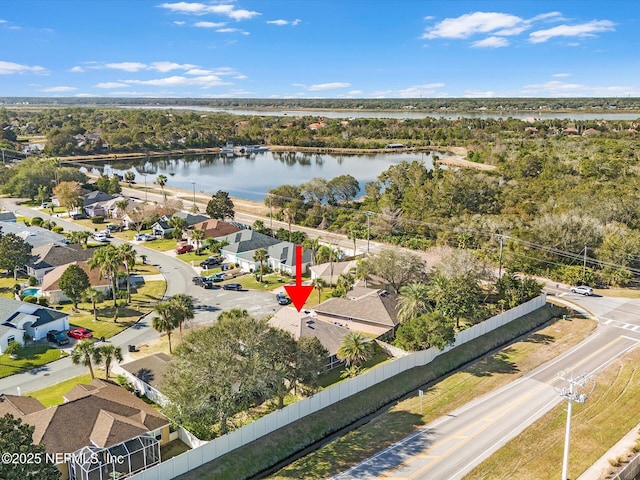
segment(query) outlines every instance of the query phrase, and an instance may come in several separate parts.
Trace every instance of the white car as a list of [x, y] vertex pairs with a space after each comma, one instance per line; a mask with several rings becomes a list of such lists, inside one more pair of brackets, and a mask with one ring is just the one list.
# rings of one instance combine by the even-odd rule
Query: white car
[[592, 288], [588, 286], [582, 285], [578, 286], [576, 286], [571, 288], [571, 292], [587, 296], [592, 296], [594, 292]]
[[107, 236], [102, 233], [97, 233], [99, 234], [94, 235], [94, 239], [99, 242], [109, 242], [109, 240]]
[[151, 235], [140, 233], [142, 234], [137, 234], [134, 236], [134, 240], [137, 241], [151, 241], [155, 240], [155, 237]]

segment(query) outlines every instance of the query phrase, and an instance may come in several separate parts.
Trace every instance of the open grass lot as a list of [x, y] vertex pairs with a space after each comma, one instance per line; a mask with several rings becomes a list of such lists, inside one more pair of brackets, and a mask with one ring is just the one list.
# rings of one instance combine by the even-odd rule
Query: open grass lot
[[[92, 381], [89, 373], [83, 375], [72, 378], [49, 387], [31, 392], [28, 393], [28, 395], [37, 399], [47, 407], [62, 404], [64, 400], [62, 396], [72, 389], [76, 384], [88, 384]], [[97, 377], [103, 378], [105, 374], [94, 368]]]
[[12, 275], [3, 272], [0, 276], [0, 297], [14, 299], [14, 285], [17, 283], [21, 284], [27, 282], [28, 278], [25, 276], [19, 276], [18, 280], [14, 280], [13, 275]]
[[[587, 401], [582, 405], [574, 403], [571, 425], [571, 439], [568, 478], [576, 478], [596, 461], [623, 436], [637, 425], [637, 413], [640, 409], [640, 384], [637, 380], [640, 373], [640, 350], [635, 349], [599, 373], [595, 380], [595, 388], [589, 394]], [[567, 402], [563, 401], [466, 476], [465, 479], [506, 478], [516, 478], [520, 480], [535, 480], [561, 476], [566, 418]]]
[[[373, 421], [285, 468], [272, 477], [285, 479], [314, 478], [325, 478], [344, 470], [412, 432], [417, 428], [485, 393], [513, 380], [583, 340], [595, 328], [596, 322], [582, 319], [559, 320], [502, 349], [497, 353], [471, 365], [472, 370], [454, 374], [432, 385], [431, 383], [455, 370], [458, 366], [474, 359], [478, 354], [507, 343], [532, 327], [567, 312], [556, 307], [540, 309], [497, 330], [442, 355], [429, 365], [412, 369], [279, 430], [181, 477], [185, 479], [232, 479], [249, 477], [353, 422], [390, 404], [395, 405]], [[425, 390], [431, 400], [423, 415], [420, 412], [420, 404], [414, 393], [419, 388]], [[407, 392], [411, 395], [406, 401], [402, 398]]]
[[[118, 315], [117, 322], [113, 322], [114, 312], [113, 301], [106, 300], [98, 305], [98, 322], [93, 319], [92, 305], [88, 303], [80, 303], [78, 312], [72, 312], [72, 305], [66, 305], [62, 310], [71, 313], [70, 324], [88, 329], [93, 332], [94, 338], [110, 338], [136, 322], [143, 315], [151, 311], [158, 302], [162, 300], [166, 287], [166, 281], [150, 281], [139, 287], [136, 292], [132, 294], [132, 302], [128, 305], [118, 307]], [[119, 300], [119, 304], [122, 305], [123, 300]]]
[[6, 377], [21, 372], [27, 371], [53, 361], [57, 360], [62, 356], [62, 350], [44, 345], [38, 346], [22, 348], [18, 353], [16, 359], [9, 358], [9, 355], [0, 355], [0, 378]]

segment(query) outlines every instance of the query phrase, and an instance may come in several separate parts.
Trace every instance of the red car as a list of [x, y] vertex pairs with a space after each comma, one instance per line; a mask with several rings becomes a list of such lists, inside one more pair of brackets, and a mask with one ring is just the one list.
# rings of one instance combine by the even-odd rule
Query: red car
[[194, 249], [193, 245], [189, 244], [188, 244], [176, 248], [176, 254], [181, 254], [193, 251]]
[[92, 332], [84, 328], [78, 327], [80, 328], [74, 328], [69, 330], [68, 332], [68, 336], [74, 338], [79, 339], [83, 339], [92, 338]]

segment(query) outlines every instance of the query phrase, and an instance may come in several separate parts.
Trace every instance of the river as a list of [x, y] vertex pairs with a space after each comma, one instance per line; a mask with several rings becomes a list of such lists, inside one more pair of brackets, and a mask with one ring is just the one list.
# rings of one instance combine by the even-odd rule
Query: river
[[[395, 152], [374, 154], [350, 155], [316, 154], [295, 152], [261, 152], [245, 156], [229, 156], [217, 154], [199, 155], [179, 155], [166, 157], [131, 160], [110, 160], [92, 162], [88, 167], [95, 173], [116, 174], [123, 175], [128, 171], [134, 172], [138, 183], [153, 184], [159, 175], [165, 175], [168, 180], [166, 186], [209, 194], [222, 190], [233, 196], [249, 200], [262, 201], [269, 189], [286, 184], [298, 185], [307, 182], [316, 176], [329, 180], [340, 175], [351, 175], [358, 180], [361, 188], [360, 194], [364, 194], [364, 183], [377, 179], [378, 175], [390, 167], [403, 161], [421, 160], [429, 168], [433, 168], [433, 153], [407, 153]], [[447, 153], [434, 153], [441, 158], [457, 156]]]

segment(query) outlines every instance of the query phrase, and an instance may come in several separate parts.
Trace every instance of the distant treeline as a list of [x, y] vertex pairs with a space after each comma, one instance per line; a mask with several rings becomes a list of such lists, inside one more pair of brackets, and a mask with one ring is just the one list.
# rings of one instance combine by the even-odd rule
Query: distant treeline
[[89, 98], [59, 97], [52, 98], [42, 97], [0, 97], [0, 105], [63, 106], [121, 106], [125, 105], [144, 106], [201, 106], [215, 108], [297, 109], [396, 110], [445, 111], [463, 112], [480, 110], [497, 111], [556, 111], [579, 110], [594, 111], [623, 110], [640, 111], [640, 98], [635, 97], [617, 98], [405, 98], [383, 99], [262, 99], [240, 98], [213, 99], [191, 98], [118, 98], [96, 97]]

